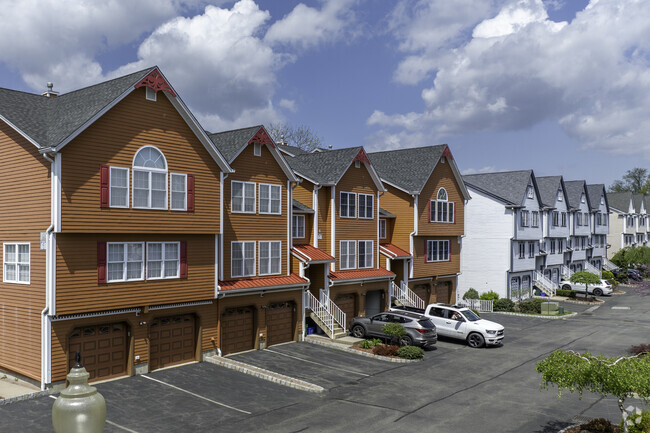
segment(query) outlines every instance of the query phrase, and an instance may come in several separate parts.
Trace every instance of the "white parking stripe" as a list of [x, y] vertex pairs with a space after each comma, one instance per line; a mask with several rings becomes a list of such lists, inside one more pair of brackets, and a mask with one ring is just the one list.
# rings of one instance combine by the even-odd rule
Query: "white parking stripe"
[[370, 377], [370, 375], [350, 370], [321, 363], [298, 357], [290, 355], [276, 351], [267, 348], [263, 350], [273, 353], [291, 358], [305, 362], [317, 365], [326, 367], [330, 369], [338, 370], [363, 376], [366, 377]]
[[[125, 427], [111, 421], [107, 419], [106, 422], [107, 423], [113, 426], [128, 432], [131, 433], [138, 433], [138, 432]], [[56, 396], [50, 395], [49, 397], [56, 400], [57, 398]]]
[[228, 405], [205, 397], [195, 393], [191, 392], [170, 384], [153, 378], [146, 375], [141, 375], [141, 377], [154, 381], [172, 388], [186, 393], [196, 397], [210, 402], [217, 405], [243, 413], [248, 414], [248, 415], [252, 414], [251, 412], [236, 408]]

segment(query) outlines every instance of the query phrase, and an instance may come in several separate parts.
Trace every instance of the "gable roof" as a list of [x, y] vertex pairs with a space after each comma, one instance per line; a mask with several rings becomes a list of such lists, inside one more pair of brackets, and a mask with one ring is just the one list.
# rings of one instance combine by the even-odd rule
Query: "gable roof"
[[585, 200], [590, 210], [591, 209], [591, 205], [588, 192], [586, 189], [586, 182], [583, 180], [576, 180], [574, 181], [565, 181], [564, 183], [566, 190], [566, 195], [568, 196], [569, 204], [572, 209], [579, 209], [580, 205], [580, 200], [583, 193], [585, 194]]
[[286, 145], [286, 144], [277, 143], [278, 147], [279, 150], [285, 154], [292, 157], [295, 156], [310, 153], [312, 152], [307, 151], [295, 146]]
[[591, 207], [593, 211], [599, 209], [600, 203], [600, 199], [601, 195], [604, 195], [606, 207], [609, 213], [608, 195], [605, 190], [604, 184], [590, 184], [586, 186]]
[[419, 194], [422, 190], [431, 176], [442, 156], [446, 156], [459, 186], [465, 199], [470, 198], [447, 144], [438, 145], [404, 149], [370, 153], [369, 157], [383, 181], [410, 194]]
[[464, 182], [468, 185], [476, 189], [501, 200], [510, 206], [521, 206], [524, 200], [528, 186], [532, 178], [533, 186], [537, 192], [538, 201], [541, 205], [540, 195], [534, 175], [533, 170], [522, 170], [518, 171], [501, 172], [466, 175], [462, 177]]
[[[7, 89], [0, 89], [0, 120], [3, 120], [43, 152], [58, 151], [105, 113], [137, 88], [143, 86], [153, 87], [156, 91], [163, 90], [168, 99], [187, 123], [223, 171], [232, 171], [223, 157], [212, 144], [192, 114], [168, 83], [156, 65], [143, 70], [54, 97], [50, 97]], [[144, 80], [150, 80], [144, 85]]]
[[296, 174], [316, 184], [333, 186], [337, 184], [355, 160], [361, 160], [365, 165], [380, 191], [385, 191], [379, 176], [370, 162], [367, 158], [363, 147], [359, 146], [357, 147], [347, 148], [324, 151], [320, 152], [306, 153], [287, 158], [289, 164]]
[[266, 145], [267, 149], [269, 150], [280, 167], [291, 181], [298, 181], [293, 171], [286, 160], [278, 150], [276, 145], [273, 141], [263, 125], [258, 125], [249, 127], [215, 133], [210, 133], [206, 131], [209, 138], [216, 147], [225, 157], [229, 164], [233, 162], [250, 143], [255, 142], [259, 142]]
[[630, 202], [632, 198], [632, 192], [619, 192], [617, 193], [607, 193], [607, 200], [611, 208], [621, 213], [627, 214], [629, 210]]
[[645, 198], [644, 194], [638, 193], [632, 195], [634, 210], [635, 208], [635, 213], [640, 214], [642, 205], [643, 205], [645, 211], [646, 210], [647, 212], [647, 208], [645, 208]]
[[565, 202], [567, 205], [567, 209], [569, 209], [570, 205], [562, 176], [546, 176], [544, 177], [536, 177], [537, 184], [540, 192], [540, 197], [544, 206], [554, 208], [558, 190], [562, 189]]
[[311, 208], [294, 199], [293, 198], [292, 205], [292, 212], [295, 213], [306, 213], [313, 214], [314, 210]]

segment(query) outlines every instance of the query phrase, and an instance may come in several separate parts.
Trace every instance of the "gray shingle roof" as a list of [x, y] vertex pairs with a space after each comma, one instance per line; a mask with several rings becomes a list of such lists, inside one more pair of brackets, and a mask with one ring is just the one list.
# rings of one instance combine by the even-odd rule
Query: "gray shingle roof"
[[221, 153], [222, 153], [229, 163], [238, 155], [242, 147], [246, 146], [250, 140], [263, 125], [258, 125], [250, 127], [216, 133], [207, 133], [209, 137]]
[[301, 155], [310, 153], [312, 153], [305, 150], [299, 148], [295, 146], [285, 145], [278, 144], [278, 149], [288, 155], [292, 157], [299, 155]]
[[562, 176], [546, 176], [544, 177], [536, 177], [537, 184], [539, 189], [540, 195], [541, 200], [544, 206], [550, 207], [554, 207], [557, 195], [557, 193], [561, 186], [562, 182]]
[[533, 174], [533, 170], [515, 171], [464, 175], [463, 179], [466, 184], [478, 190], [482, 191], [499, 198], [510, 205], [521, 206], [524, 200], [528, 185]]
[[61, 143], [94, 116], [111, 103], [156, 67], [151, 67], [144, 70], [51, 98], [29, 93], [6, 89], [0, 89], [0, 114], [19, 129], [43, 147], [54, 147]]
[[[590, 204], [592, 210], [597, 210], [600, 205], [600, 199], [601, 195], [605, 190], [604, 184], [588, 184], [587, 188]], [[606, 193], [606, 205], [608, 201]]]
[[[643, 194], [637, 193], [638, 194], [633, 194], [633, 204], [635, 211], [635, 213], [640, 213], [641, 211], [641, 205], [644, 200], [645, 196]], [[645, 208], [645, 204], [644, 202], [644, 206]]]
[[632, 197], [632, 192], [620, 192], [618, 193], [607, 193], [607, 200], [611, 208], [616, 209], [624, 213], [627, 213], [629, 209], [629, 204]]
[[292, 204], [293, 212], [302, 213], [308, 213], [313, 214], [314, 210], [298, 201], [294, 199], [293, 198]]
[[362, 149], [362, 147], [354, 147], [352, 148], [339, 149], [322, 152], [307, 153], [286, 158], [291, 168], [298, 174], [306, 177], [310, 180], [323, 185], [333, 185], [337, 183], [341, 177], [349, 167], [355, 157]]
[[448, 146], [444, 145], [439, 145], [380, 152], [370, 153], [368, 155], [375, 169], [383, 181], [387, 182], [413, 194], [418, 193], [422, 190], [438, 162], [444, 150]]
[[591, 210], [591, 205], [589, 201], [589, 195], [585, 191], [586, 182], [583, 180], [578, 180], [574, 181], [564, 181], [566, 191], [569, 201], [569, 206], [574, 209], [578, 209], [580, 205], [580, 199], [583, 193], [585, 193], [587, 203]]
[[396, 218], [396, 215], [384, 209], [380, 208], [379, 209], [379, 216], [383, 218]]

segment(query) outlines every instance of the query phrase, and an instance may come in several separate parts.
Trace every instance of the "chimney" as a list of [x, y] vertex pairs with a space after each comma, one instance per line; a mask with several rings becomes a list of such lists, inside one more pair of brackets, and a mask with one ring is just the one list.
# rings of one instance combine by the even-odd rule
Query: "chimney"
[[42, 97], [43, 96], [51, 98], [58, 96], [58, 92], [53, 91], [53, 84], [52, 82], [48, 82], [47, 85], [48, 90], [42, 93]]

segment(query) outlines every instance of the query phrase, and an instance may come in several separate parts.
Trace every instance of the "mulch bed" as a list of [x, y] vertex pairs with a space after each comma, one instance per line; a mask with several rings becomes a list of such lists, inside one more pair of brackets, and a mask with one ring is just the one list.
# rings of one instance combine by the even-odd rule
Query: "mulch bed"
[[366, 349], [362, 348], [357, 345], [354, 345], [350, 348], [364, 352], [372, 354], [378, 356], [382, 356], [386, 358], [400, 359], [404, 359], [398, 356], [393, 356], [379, 355], [374, 353], [372, 349]]
[[[564, 433], [579, 433], [583, 430], [581, 425], [577, 426], [575, 426], [562, 431]], [[621, 433], [622, 431], [619, 426], [615, 425], [613, 425], [613, 432], [616, 433]]]

